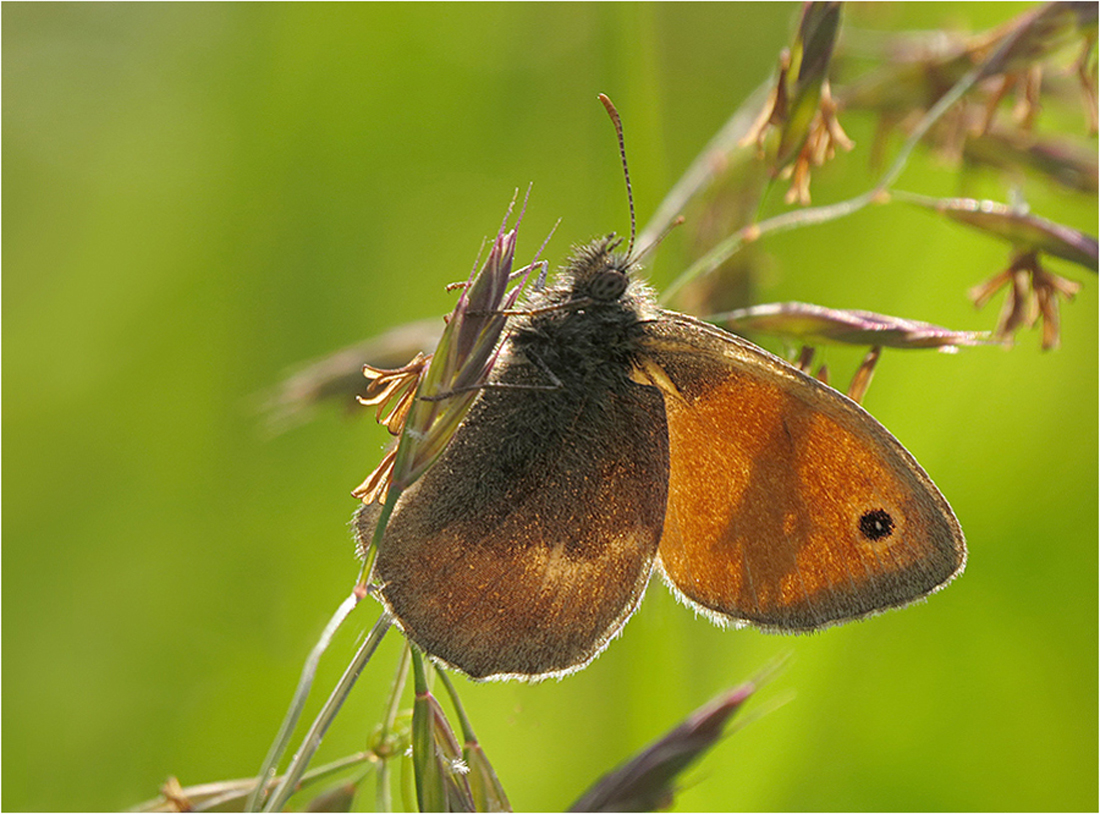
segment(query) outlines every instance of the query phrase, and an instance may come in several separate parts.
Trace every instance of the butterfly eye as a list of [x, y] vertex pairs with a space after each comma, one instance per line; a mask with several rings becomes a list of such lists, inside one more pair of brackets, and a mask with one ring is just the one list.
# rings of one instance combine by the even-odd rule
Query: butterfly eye
[[618, 270], [610, 269], [598, 273], [591, 280], [588, 287], [588, 295], [592, 298], [599, 301], [610, 301], [619, 298], [625, 291], [628, 285], [628, 280], [625, 274]]

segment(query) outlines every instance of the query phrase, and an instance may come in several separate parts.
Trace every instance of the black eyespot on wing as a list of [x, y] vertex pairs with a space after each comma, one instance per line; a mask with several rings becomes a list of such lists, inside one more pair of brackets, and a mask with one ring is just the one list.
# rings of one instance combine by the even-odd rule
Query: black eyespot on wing
[[859, 525], [860, 531], [867, 540], [876, 541], [888, 537], [894, 532], [895, 522], [889, 513], [881, 508], [866, 513], [860, 518]]

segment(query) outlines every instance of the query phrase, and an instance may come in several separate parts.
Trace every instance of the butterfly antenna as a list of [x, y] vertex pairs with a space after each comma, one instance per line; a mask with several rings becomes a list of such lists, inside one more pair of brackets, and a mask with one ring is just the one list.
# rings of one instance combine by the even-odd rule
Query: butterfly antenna
[[626, 157], [622, 123], [617, 110], [607, 95], [602, 93], [597, 96], [610, 116], [616, 131], [627, 190], [631, 224], [630, 237], [627, 253], [627, 257], [631, 256], [635, 239], [636, 227], [635, 211], [630, 178]]
[[683, 224], [686, 220], [684, 216], [680, 215], [667, 226], [661, 233], [648, 244], [639, 250], [637, 256], [631, 258], [632, 262], [639, 263], [646, 255], [659, 246], [670, 233], [677, 227]]

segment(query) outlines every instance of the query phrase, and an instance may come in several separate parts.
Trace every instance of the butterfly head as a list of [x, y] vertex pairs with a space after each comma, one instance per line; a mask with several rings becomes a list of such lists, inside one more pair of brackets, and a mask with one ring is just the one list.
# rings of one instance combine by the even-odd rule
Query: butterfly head
[[641, 278], [641, 267], [633, 256], [622, 250], [624, 239], [612, 233], [575, 247], [572, 256], [559, 270], [553, 286], [543, 290], [530, 292], [528, 302], [537, 311], [549, 309], [548, 321], [582, 319], [589, 315], [600, 315], [597, 321], [633, 322], [654, 317], [656, 307], [653, 292]]
[[573, 299], [591, 301], [595, 304], [615, 302], [625, 294], [631, 282], [631, 274], [636, 268], [627, 254], [617, 250], [623, 239], [611, 234], [578, 249], [564, 271], [561, 281], [569, 286]]
[[611, 234], [575, 248], [573, 255], [559, 271], [552, 286], [528, 291], [526, 314], [513, 323], [512, 345], [521, 351], [539, 368], [551, 370], [556, 380], [572, 392], [586, 392], [595, 381], [600, 388], [625, 389], [646, 325], [660, 316], [653, 293], [640, 277], [640, 268], [626, 252], [619, 250], [624, 240]]

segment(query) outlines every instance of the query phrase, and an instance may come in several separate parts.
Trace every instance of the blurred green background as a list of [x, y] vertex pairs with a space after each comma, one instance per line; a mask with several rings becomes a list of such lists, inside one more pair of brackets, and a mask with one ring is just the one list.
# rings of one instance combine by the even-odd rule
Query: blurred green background
[[[317, 421], [270, 439], [262, 430], [256, 398], [295, 364], [406, 321], [449, 311], [454, 298], [442, 285], [466, 277], [483, 235], [494, 233], [514, 189], [534, 182], [519, 254], [530, 257], [558, 216], [564, 219], [545, 254], [556, 263], [573, 243], [628, 225], [614, 134], [595, 96], [606, 91], [622, 112], [641, 222], [732, 110], [770, 73], [798, 15], [795, 5], [5, 4], [3, 11], [3, 501], [3, 805], [4, 809], [117, 809], [151, 797], [170, 773], [187, 784], [255, 773], [274, 734], [308, 649], [358, 573], [346, 524], [356, 504], [348, 493], [377, 464], [385, 437], [373, 423], [325, 410]], [[677, 604], [657, 580], [621, 638], [582, 674], [538, 685], [458, 683], [478, 733], [518, 810], [566, 807], [592, 780], [714, 695], [788, 652], [794, 657], [749, 707], [773, 710], [723, 741], [689, 776], [677, 809], [1075, 810], [1097, 808], [1097, 277], [1053, 260], [1049, 268], [1085, 283], [1077, 301], [1063, 308], [1063, 349], [1042, 354], [1036, 332], [1022, 333], [1016, 348], [886, 354], [865, 404], [919, 459], [954, 505], [971, 547], [966, 575], [924, 605], [797, 639], [717, 629]], [[766, 241], [771, 260], [759, 297], [874, 310], [971, 330], [992, 328], [1000, 299], [976, 315], [964, 292], [1008, 263], [1005, 244], [895, 205]], [[874, 30], [995, 25], [1022, 11], [1020, 5], [951, 3], [851, 7], [844, 25]], [[400, 641], [389, 636], [323, 744], [320, 761], [358, 750], [381, 715]], [[815, 176], [815, 203], [866, 190], [872, 119], [844, 119], [858, 149]], [[995, 176], [966, 177], [919, 152], [899, 186], [927, 194], [1009, 196]], [[1033, 182], [1023, 188], [1036, 213], [1095, 234], [1096, 199]], [[318, 680], [326, 693], [376, 611], [364, 605], [336, 641]], [[661, 250], [653, 281], [666, 284], [685, 260], [676, 234]], [[1082, 111], [1040, 119], [1040, 128], [1083, 130]], [[858, 356], [828, 357], [845, 382]]]

